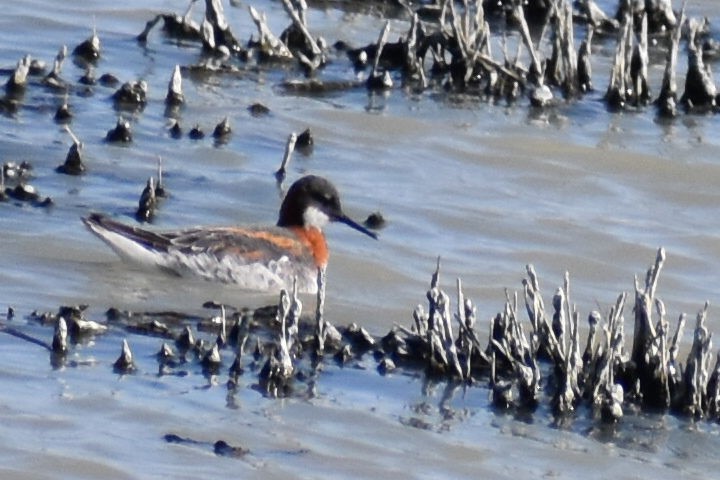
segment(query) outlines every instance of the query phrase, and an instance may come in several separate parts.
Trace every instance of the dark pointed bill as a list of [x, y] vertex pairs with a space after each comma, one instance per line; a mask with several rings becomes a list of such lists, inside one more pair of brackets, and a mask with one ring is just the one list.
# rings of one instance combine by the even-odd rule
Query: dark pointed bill
[[351, 227], [356, 230], [361, 232], [377, 240], [378, 238], [377, 234], [371, 231], [348, 217], [344, 215], [337, 216], [334, 220], [343, 223]]

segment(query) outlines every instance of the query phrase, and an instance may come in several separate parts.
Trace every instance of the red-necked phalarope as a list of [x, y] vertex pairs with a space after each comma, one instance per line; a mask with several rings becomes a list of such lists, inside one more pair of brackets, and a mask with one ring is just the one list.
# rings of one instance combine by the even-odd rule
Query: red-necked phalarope
[[200, 227], [174, 231], [155, 232], [115, 221], [102, 214], [94, 213], [82, 219], [86, 226], [112, 248], [121, 257], [138, 264], [155, 266], [178, 275], [192, 274], [210, 280], [236, 284], [242, 288], [272, 291], [284, 288], [290, 290], [295, 279], [300, 292], [316, 293], [318, 269], [326, 266], [330, 254], [322, 228], [329, 222], [341, 222], [376, 239], [376, 234], [346, 216], [342, 209], [338, 192], [329, 181], [321, 177], [309, 175], [300, 179], [291, 186], [282, 203], [276, 226], [262, 227], [255, 226], [237, 227]]

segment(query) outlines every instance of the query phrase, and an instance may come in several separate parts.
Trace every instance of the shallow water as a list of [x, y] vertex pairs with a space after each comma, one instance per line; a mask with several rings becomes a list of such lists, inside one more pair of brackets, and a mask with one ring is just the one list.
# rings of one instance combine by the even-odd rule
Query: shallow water
[[[138, 311], [171, 309], [209, 315], [200, 305], [212, 298], [245, 307], [275, 302], [275, 297], [132, 270], [82, 227], [79, 217], [100, 210], [131, 222], [140, 192], [162, 156], [170, 197], [163, 201], [154, 224], [158, 229], [193, 225], [274, 222], [280, 199], [272, 174], [279, 165], [288, 133], [310, 127], [317, 143], [310, 156], [296, 153], [290, 166], [289, 181], [307, 172], [327, 176], [339, 187], [347, 213], [360, 220], [377, 209], [389, 220], [378, 243], [338, 225], [326, 231], [332, 248], [326, 314], [335, 325], [357, 322], [381, 336], [394, 324], [409, 324], [414, 306], [423, 301], [437, 255], [442, 257], [442, 284], [450, 293], [458, 276], [483, 321], [502, 309], [505, 289], [520, 290], [526, 263], [534, 263], [546, 296], [570, 273], [572, 297], [583, 317], [594, 307], [606, 311], [621, 291], [632, 292], [634, 274], [641, 278], [662, 245], [669, 256], [658, 287], [671, 319], [686, 311], [691, 317], [710, 300], [709, 330], [720, 330], [714, 311], [720, 267], [720, 225], [715, 221], [720, 175], [717, 116], [686, 116], [669, 123], [656, 122], [653, 110], [609, 115], [602, 103], [614, 41], [597, 41], [593, 66], [596, 91], [581, 100], [540, 112], [531, 111], [523, 101], [513, 106], [394, 89], [386, 95], [369, 95], [364, 88], [318, 97], [289, 95], [278, 86], [300, 74], [287, 69], [200, 78], [184, 75], [186, 102], [179, 115], [185, 132], [197, 123], [208, 132], [228, 115], [234, 132], [226, 144], [169, 137], [163, 100], [173, 66], [198, 62], [198, 47], [166, 41], [157, 29], [143, 49], [133, 38], [156, 12], [180, 12], [186, 5], [171, 1], [108, 3], [90, 0], [77, 7], [47, 0], [33, 0], [8, 4], [0, 21], [0, 66], [10, 68], [27, 52], [49, 62], [63, 42], [71, 48], [89, 35], [94, 22], [104, 46], [97, 74], [112, 73], [122, 80], [145, 79], [149, 85], [149, 103], [143, 111], [130, 114], [135, 141], [125, 148], [102, 142], [118, 117], [109, 98], [114, 90], [96, 85], [87, 93], [74, 81], [84, 72], [68, 59], [62, 76], [76, 85], [67, 99], [75, 114], [71, 127], [85, 145], [86, 176], [69, 178], [53, 171], [65, 158], [71, 139], [51, 118], [64, 96], [32, 84], [16, 114], [0, 116], [0, 161], [30, 161], [34, 167], [33, 185], [56, 202], [51, 210], [10, 203], [0, 204], [0, 307], [13, 305], [18, 316], [5, 324], [44, 340], [52, 331], [24, 320], [33, 309], [54, 310], [61, 304], [89, 303], [89, 317], [102, 321], [109, 306]], [[712, 477], [719, 466], [709, 453], [718, 447], [718, 427], [660, 415], [631, 415], [615, 430], [601, 430], [584, 411], [567, 426], [555, 426], [549, 411], [540, 410], [527, 420], [490, 409], [485, 387], [448, 391], [446, 384], [424, 386], [421, 378], [402, 374], [380, 377], [370, 357], [351, 369], [325, 365], [314, 396], [269, 401], [251, 387], [255, 377], [246, 374], [235, 394], [228, 394], [223, 377], [207, 378], [193, 366], [169, 376], [158, 376], [154, 357], [161, 341], [111, 328], [109, 333], [76, 346], [66, 367], [53, 369], [43, 348], [10, 335], [0, 335], [1, 477], [10, 478], [124, 478], [193, 478], [236, 474], [246, 477], [362, 478], [389, 474], [417, 478], [495, 477]], [[384, 21], [373, 7], [351, 12], [333, 3], [317, 5], [308, 13], [311, 26], [328, 39], [361, 45], [375, 41]], [[127, 376], [113, 375], [111, 366], [126, 336], [133, 347], [140, 372]], [[225, 10], [233, 30], [243, 41], [256, 33], [244, 3]], [[275, 33], [289, 23], [279, 3], [252, 2], [267, 13]], [[251, 450], [243, 459], [215, 456], [211, 445], [219, 439]], [[718, 21], [720, 11], [713, 1], [691, 3], [688, 13]], [[352, 79], [350, 64], [339, 56], [325, 74], [333, 78]], [[253, 118], [246, 108], [257, 101], [271, 108], [270, 116]], [[167, 433], [197, 440], [198, 444], [174, 444], [162, 440]], [[661, 70], [655, 66], [653, 91], [659, 90]], [[397, 19], [392, 31], [402, 33], [408, 24]]]

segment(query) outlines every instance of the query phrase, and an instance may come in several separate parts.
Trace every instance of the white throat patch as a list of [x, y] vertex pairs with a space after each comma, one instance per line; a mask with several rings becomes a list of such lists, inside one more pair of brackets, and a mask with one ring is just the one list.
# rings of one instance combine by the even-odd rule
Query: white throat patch
[[329, 216], [318, 208], [313, 206], [309, 206], [305, 211], [303, 215], [303, 219], [306, 227], [315, 227], [321, 229], [328, 224], [330, 220]]

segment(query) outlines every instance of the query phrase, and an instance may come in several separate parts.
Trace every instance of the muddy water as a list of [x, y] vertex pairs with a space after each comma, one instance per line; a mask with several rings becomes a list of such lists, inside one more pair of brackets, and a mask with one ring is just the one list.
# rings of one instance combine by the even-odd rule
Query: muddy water
[[[533, 113], [524, 102], [511, 106], [394, 89], [386, 95], [370, 95], [362, 88], [320, 97], [288, 95], [278, 85], [299, 74], [285, 69], [183, 79], [187, 102], [178, 115], [185, 132], [197, 123], [207, 131], [228, 115], [234, 131], [227, 144], [169, 138], [163, 100], [173, 66], [196, 63], [198, 47], [165, 41], [157, 30], [143, 48], [132, 39], [156, 12], [181, 12], [178, 2], [85, 2], [75, 7], [50, 1], [34, 0], [5, 5], [0, 21], [0, 66], [11, 67], [26, 53], [49, 61], [63, 42], [71, 48], [89, 35], [94, 21], [104, 46], [97, 74], [112, 73], [122, 80], [145, 79], [149, 85], [149, 103], [143, 111], [129, 113], [135, 137], [130, 147], [107, 145], [102, 140], [117, 119], [108, 88], [96, 86], [86, 91], [76, 83], [83, 71], [68, 61], [61, 75], [75, 86], [67, 99], [75, 114], [71, 128], [84, 141], [88, 174], [78, 178], [53, 173], [64, 159], [71, 140], [51, 118], [64, 96], [32, 84], [16, 114], [0, 116], [0, 161], [29, 161], [35, 166], [33, 185], [56, 202], [50, 210], [12, 203], [0, 204], [0, 308], [14, 306], [18, 317], [4, 324], [37, 338], [49, 340], [51, 330], [25, 320], [32, 309], [55, 310], [59, 304], [89, 303], [89, 317], [100, 321], [110, 306], [138, 311], [172, 309], [208, 315], [199, 305], [211, 298], [242, 306], [265, 305], [275, 298], [133, 270], [81, 227], [79, 216], [100, 210], [130, 222], [143, 186], [161, 155], [170, 196], [160, 206], [155, 227], [172, 228], [191, 225], [274, 222], [280, 198], [272, 174], [280, 163], [287, 134], [310, 127], [317, 143], [311, 155], [296, 154], [290, 167], [289, 180], [308, 172], [327, 176], [340, 188], [346, 211], [359, 220], [378, 209], [389, 220], [378, 243], [339, 225], [327, 229], [332, 254], [326, 314], [335, 324], [360, 323], [379, 336], [395, 324], [409, 324], [413, 307], [421, 302], [437, 257], [442, 257], [442, 283], [449, 291], [460, 276], [483, 321], [502, 309], [505, 288], [519, 291], [525, 265], [533, 262], [548, 295], [570, 271], [572, 298], [583, 316], [594, 307], [605, 311], [621, 291], [632, 292], [634, 275], [642, 276], [662, 245], [669, 256], [658, 288], [671, 317], [698, 312], [706, 300], [716, 305], [720, 251], [718, 118], [692, 115], [669, 123], [658, 122], [651, 110], [609, 115], [601, 102], [614, 42], [598, 41], [595, 48], [595, 92], [580, 101]], [[402, 373], [380, 378], [370, 357], [347, 369], [326, 365], [313, 396], [267, 400], [253, 389], [254, 376], [245, 375], [236, 391], [228, 393], [224, 376], [208, 378], [192, 365], [169, 376], [158, 376], [155, 358], [161, 341], [111, 328], [109, 333], [76, 346], [64, 368], [52, 369], [46, 349], [13, 336], [0, 334], [1, 477], [10, 478], [122, 478], [189, 478], [235, 475], [251, 478], [363, 478], [382, 475], [417, 478], [587, 476], [622, 478], [716, 476], [717, 427], [659, 415], [630, 415], [618, 428], [602, 430], [583, 412], [566, 425], [555, 425], [549, 412], [541, 409], [529, 420], [490, 410], [483, 386], [460, 390]], [[375, 41], [384, 21], [373, 7], [349, 12], [340, 4], [324, 4], [309, 11], [310, 24], [330, 41], [343, 40], [359, 45]], [[120, 378], [111, 371], [124, 337], [135, 350], [138, 373]], [[232, 27], [242, 40], [255, 33], [244, 3], [225, 8]], [[277, 33], [288, 23], [278, 3], [252, 3], [267, 14]], [[219, 440], [251, 450], [241, 458], [214, 455], [213, 444]], [[720, 10], [707, 0], [690, 4], [690, 14], [718, 21]], [[339, 56], [324, 74], [332, 78], [354, 78], [348, 63]], [[257, 101], [271, 108], [269, 116], [253, 118], [246, 108]], [[193, 441], [178, 444], [163, 440], [170, 433]], [[651, 69], [656, 92], [662, 68]], [[711, 306], [709, 329], [720, 329]], [[408, 27], [398, 19], [392, 27], [398, 34]]]

